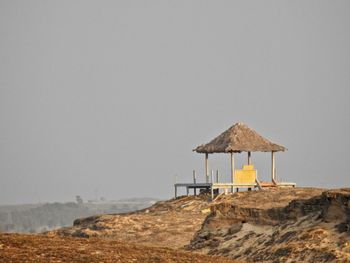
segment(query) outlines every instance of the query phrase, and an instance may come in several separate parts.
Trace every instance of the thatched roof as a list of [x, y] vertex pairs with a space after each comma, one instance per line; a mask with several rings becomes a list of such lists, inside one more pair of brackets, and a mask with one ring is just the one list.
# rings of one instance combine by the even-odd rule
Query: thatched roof
[[199, 153], [219, 153], [242, 152], [242, 151], [249, 152], [271, 152], [284, 151], [287, 149], [285, 147], [274, 143], [266, 139], [260, 135], [255, 131], [251, 129], [243, 123], [237, 123], [231, 127], [227, 130], [211, 141], [209, 143], [199, 146], [193, 150]]

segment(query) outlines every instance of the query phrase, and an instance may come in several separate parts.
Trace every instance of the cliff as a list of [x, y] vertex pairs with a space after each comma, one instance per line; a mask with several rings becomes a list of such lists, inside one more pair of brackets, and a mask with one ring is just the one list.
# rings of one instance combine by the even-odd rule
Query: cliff
[[350, 189], [331, 190], [322, 192], [316, 189], [275, 189], [275, 190], [256, 192], [246, 192], [237, 194], [234, 201], [227, 198], [218, 203], [213, 204], [211, 208], [212, 213], [205, 220], [201, 228], [187, 247], [190, 250], [212, 255], [220, 255], [235, 259], [242, 259], [253, 262], [326, 262], [337, 261], [350, 262]]

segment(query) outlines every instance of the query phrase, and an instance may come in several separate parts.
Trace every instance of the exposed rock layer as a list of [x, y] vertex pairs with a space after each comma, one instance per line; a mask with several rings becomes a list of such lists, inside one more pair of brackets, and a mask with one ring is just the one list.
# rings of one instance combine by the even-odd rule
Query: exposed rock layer
[[[254, 262], [311, 262], [350, 261], [350, 189], [333, 190], [317, 193], [321, 190], [310, 189], [309, 194], [313, 192], [314, 196], [308, 199], [297, 198], [285, 206], [278, 205], [273, 206], [265, 198], [270, 198], [274, 204], [282, 194], [286, 197], [290, 195], [302, 196], [306, 189], [282, 189], [265, 192], [247, 193], [241, 193], [239, 198], [242, 204], [237, 201], [225, 200], [212, 206], [212, 212], [206, 219], [202, 226], [201, 230], [197, 232], [187, 249], [213, 255], [221, 255], [236, 259], [242, 259]], [[255, 203], [243, 204], [245, 198], [251, 199], [254, 195], [256, 199]]]

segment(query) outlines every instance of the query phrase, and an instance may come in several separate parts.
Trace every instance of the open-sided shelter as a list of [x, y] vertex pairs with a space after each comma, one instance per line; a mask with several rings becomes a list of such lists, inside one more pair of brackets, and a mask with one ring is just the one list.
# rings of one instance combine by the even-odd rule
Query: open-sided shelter
[[283, 151], [287, 150], [284, 146], [274, 143], [263, 137], [243, 123], [236, 123], [231, 127], [215, 138], [207, 144], [201, 145], [194, 149], [197, 153], [201, 153], [205, 154], [205, 174], [207, 179], [209, 175], [209, 169], [208, 158], [209, 154], [220, 153], [226, 153], [230, 154], [231, 166], [231, 176], [233, 185], [235, 181], [235, 168], [234, 153], [247, 152], [248, 160], [248, 165], [251, 165], [251, 152], [271, 152], [271, 179], [274, 184], [277, 184], [276, 180], [275, 157], [275, 152]]

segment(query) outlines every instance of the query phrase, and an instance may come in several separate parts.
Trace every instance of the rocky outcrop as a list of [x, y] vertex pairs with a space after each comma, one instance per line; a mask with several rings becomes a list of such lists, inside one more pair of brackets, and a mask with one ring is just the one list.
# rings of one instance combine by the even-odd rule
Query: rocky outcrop
[[[321, 193], [321, 189], [310, 189], [308, 197], [298, 193], [298, 189], [263, 191], [252, 194], [248, 192], [240, 194], [235, 201], [225, 200], [219, 203], [213, 204], [211, 208], [212, 212], [206, 219], [201, 228], [186, 248], [190, 250], [213, 255], [220, 255], [255, 262], [313, 262], [350, 261], [350, 189], [345, 189], [325, 191]], [[284, 205], [274, 206], [270, 204], [293, 195], [298, 197]], [[252, 199], [253, 194], [256, 198], [255, 203], [249, 200], [245, 203], [245, 199]], [[267, 203], [266, 198], [273, 200]]]

